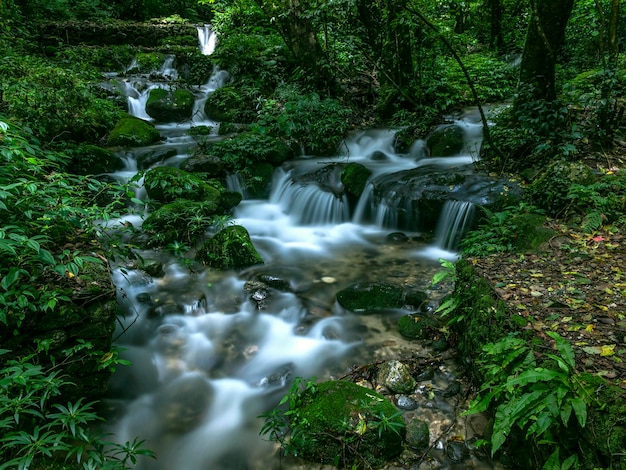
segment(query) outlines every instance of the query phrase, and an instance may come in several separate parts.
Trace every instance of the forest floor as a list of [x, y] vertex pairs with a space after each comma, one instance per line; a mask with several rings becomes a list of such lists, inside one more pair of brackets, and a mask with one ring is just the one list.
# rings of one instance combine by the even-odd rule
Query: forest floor
[[537, 337], [544, 340], [549, 351], [553, 340], [545, 333], [553, 330], [569, 341], [574, 349], [579, 372], [584, 371], [600, 375], [626, 390], [626, 257], [625, 236], [619, 233], [598, 232], [586, 234], [557, 223], [550, 223], [549, 227], [558, 233], [538, 252], [523, 254], [499, 254], [487, 257], [469, 259], [481, 275], [492, 285], [497, 296], [511, 306], [511, 311], [527, 320], [526, 328], [535, 330]]
[[[620, 231], [599, 230], [591, 234], [554, 219], [545, 225], [557, 233], [536, 252], [521, 254], [501, 254], [485, 257], [468, 259], [492, 286], [497, 296], [509, 305], [511, 311], [527, 320], [526, 328], [535, 330], [537, 338], [542, 339], [548, 348], [552, 350], [552, 340], [545, 332], [555, 331], [570, 342], [574, 349], [578, 371], [600, 375], [626, 390], [626, 234]], [[595, 170], [616, 171], [626, 167], [623, 147], [611, 153], [589, 153], [583, 160]]]

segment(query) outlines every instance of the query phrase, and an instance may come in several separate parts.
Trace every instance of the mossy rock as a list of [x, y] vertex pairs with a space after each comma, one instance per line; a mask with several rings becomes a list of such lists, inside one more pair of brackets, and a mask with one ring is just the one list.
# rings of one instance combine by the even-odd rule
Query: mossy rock
[[110, 133], [107, 142], [109, 146], [136, 147], [147, 146], [161, 140], [160, 132], [151, 124], [138, 118], [128, 116], [121, 119]]
[[244, 110], [244, 100], [242, 95], [236, 88], [229, 86], [219, 88], [209, 95], [205, 103], [204, 112], [210, 119], [221, 122], [241, 122], [245, 115]]
[[[404, 422], [398, 411], [390, 401], [374, 391], [347, 381], [329, 381], [317, 385], [314, 391], [305, 391], [290, 417], [297, 427], [298, 434], [290, 442], [302, 458], [310, 461], [329, 464], [337, 464], [341, 467], [350, 467], [363, 468], [364, 462], [371, 468], [379, 468], [403, 451]], [[384, 426], [381, 422], [381, 417], [391, 421], [392, 426]]]
[[430, 432], [428, 424], [425, 421], [417, 419], [413, 419], [407, 422], [406, 431], [406, 441], [409, 447], [419, 451], [422, 451], [428, 448], [430, 444]]
[[434, 130], [426, 139], [426, 145], [430, 152], [430, 156], [435, 157], [453, 156], [459, 154], [464, 147], [465, 137], [465, 132], [459, 125], [453, 124], [441, 126]]
[[409, 339], [431, 339], [438, 335], [440, 326], [438, 321], [432, 317], [420, 314], [410, 314], [399, 317], [398, 324], [398, 330], [401, 335]]
[[554, 217], [563, 215], [568, 204], [567, 196], [569, 189], [573, 184], [586, 185], [592, 184], [596, 179], [591, 169], [586, 165], [580, 162], [576, 162], [556, 161], [548, 166], [545, 171], [530, 184], [524, 195], [524, 200], [528, 201], [540, 208], [545, 210], [548, 215]]
[[352, 311], [372, 311], [396, 308], [402, 307], [403, 299], [403, 291], [401, 287], [395, 285], [380, 283], [357, 283], [337, 293], [336, 297], [338, 302], [344, 309]]
[[545, 216], [539, 214], [527, 213], [520, 213], [512, 216], [512, 223], [517, 227], [516, 234], [514, 241], [515, 249], [521, 252], [531, 250], [535, 250], [555, 236], [558, 232], [544, 226], [545, 220]]
[[149, 97], [146, 103], [146, 113], [156, 120], [162, 122], [176, 122], [191, 119], [194, 105], [195, 97], [189, 90], [182, 89], [178, 89], [171, 91], [159, 88], [156, 88], [150, 91]]
[[134, 60], [137, 66], [131, 69], [126, 73], [130, 74], [139, 73], [137, 72], [148, 73], [158, 71], [161, 67], [164, 61], [164, 54], [157, 52], [140, 52], [135, 55]]
[[174, 201], [179, 198], [195, 201], [205, 201], [218, 205], [220, 202], [220, 191], [212, 186], [203, 181], [200, 177], [177, 168], [165, 166], [160, 166], [147, 171], [144, 178], [144, 186], [149, 197], [160, 202], [168, 203]]
[[233, 269], [240, 270], [252, 266], [262, 264], [264, 261], [254, 246], [251, 240], [248, 231], [242, 226], [234, 225], [225, 228], [208, 240], [205, 243], [198, 251], [195, 258], [202, 263], [217, 269]]
[[70, 167], [70, 171], [77, 174], [84, 175], [90, 175], [115, 172], [123, 168], [124, 164], [122, 160], [113, 155], [111, 151], [94, 145], [87, 144], [83, 144], [71, 152], [72, 160]]
[[371, 174], [371, 170], [360, 164], [352, 162], [345, 166], [340, 176], [342, 184], [343, 184], [346, 192], [351, 195], [356, 197], [360, 197]]
[[146, 244], [150, 246], [164, 246], [173, 242], [194, 243], [202, 239], [205, 233], [214, 222], [213, 216], [219, 214], [219, 205], [217, 201], [192, 201], [184, 199], [179, 199], [167, 204], [152, 212], [144, 222], [142, 228], [147, 239]]

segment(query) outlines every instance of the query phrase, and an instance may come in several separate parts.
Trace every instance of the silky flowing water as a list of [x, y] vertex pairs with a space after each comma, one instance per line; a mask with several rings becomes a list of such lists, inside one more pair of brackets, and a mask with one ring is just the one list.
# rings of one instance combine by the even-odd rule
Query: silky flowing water
[[[417, 462], [404, 468], [454, 468], [454, 462], [446, 457], [446, 442], [458, 435], [468, 439], [480, 430], [480, 419], [458, 418], [457, 397], [443, 398], [458, 373], [452, 354], [436, 354], [418, 342], [404, 339], [397, 331], [396, 319], [409, 312], [399, 309], [370, 314], [346, 312], [335, 301], [336, 292], [356, 282], [386, 282], [429, 293], [432, 311], [443, 293], [430, 287], [432, 275], [440, 269], [439, 258], [454, 259], [457, 240], [471, 214], [471, 204], [448, 204], [433, 240], [413, 231], [401, 230], [405, 236], [393, 236], [397, 207], [373, 199], [370, 186], [352, 211], [347, 200], [313, 183], [302, 182], [298, 176], [332, 163], [358, 162], [370, 168], [375, 176], [427, 164], [443, 167], [472, 161], [480, 144], [480, 125], [470, 119], [459, 122], [466, 129], [467, 148], [456, 157], [445, 159], [426, 158], [417, 142], [408, 154], [397, 154], [393, 147], [394, 130], [370, 130], [350, 137], [332, 159], [303, 156], [276, 169], [269, 199], [245, 200], [233, 211], [234, 222], [245, 226], [266, 263], [240, 272], [192, 272], [174, 258], [147, 251], [139, 253], [147, 260], [153, 259], [163, 263], [165, 275], [155, 278], [122, 263], [115, 267], [113, 277], [124, 316], [120, 317], [116, 343], [133, 366], [121, 367], [111, 380], [110, 408], [116, 411], [106, 425], [116, 440], [123, 443], [138, 437], [159, 456], [156, 460], [141, 458], [136, 468], [148, 470], [171, 470], [315, 468], [319, 466], [281, 457], [276, 445], [258, 436], [263, 421], [257, 416], [273, 408], [288, 390], [294, 377], [326, 379], [343, 377], [356, 367], [377, 361], [415, 357], [430, 365], [430, 375], [420, 382], [416, 394], [408, 398], [415, 405], [410, 413], [430, 423], [432, 450], [419, 467]], [[209, 82], [195, 90], [197, 103], [193, 119], [185, 123], [156, 124], [164, 139], [163, 144], [119, 152], [127, 168], [112, 176], [126, 181], [137, 173], [137, 160], [146, 154], [174, 150], [154, 165], [179, 166], [193, 151], [196, 141], [186, 133], [192, 125], [219, 126], [205, 117], [202, 108], [207, 95], [227, 81], [227, 72], [216, 70]], [[146, 84], [144, 76], [118, 79], [127, 96], [130, 114], [146, 119], [145, 102], [149, 88], [168, 87], [166, 77], [176, 74], [169, 62], [162, 67], [163, 82]], [[289, 293], [271, 289], [267, 295], [246, 288], [246, 282], [259, 274], [266, 274], [289, 282]], [[199, 28], [200, 46], [208, 54], [215, 46], [215, 38], [207, 28]], [[459, 468], [493, 468], [489, 461], [468, 457]], [[122, 221], [140, 227], [143, 213], [126, 216]], [[230, 176], [230, 184], [236, 189], [237, 178]], [[136, 196], [145, 197], [140, 187]]]

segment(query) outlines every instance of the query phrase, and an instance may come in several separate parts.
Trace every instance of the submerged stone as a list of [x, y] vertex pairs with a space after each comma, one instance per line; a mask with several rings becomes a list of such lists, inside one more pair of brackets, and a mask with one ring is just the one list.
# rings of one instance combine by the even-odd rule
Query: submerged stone
[[416, 381], [411, 375], [411, 371], [406, 365], [399, 361], [392, 361], [386, 362], [379, 367], [378, 376], [378, 383], [386, 387], [391, 393], [398, 393], [409, 394], [413, 392], [416, 385]]
[[398, 330], [401, 335], [409, 339], [429, 339], [437, 335], [439, 331], [439, 323], [433, 318], [427, 315], [417, 314], [408, 314], [410, 315], [405, 315], [398, 320]]
[[[374, 391], [347, 381], [329, 381], [317, 385], [314, 391], [305, 391], [290, 417], [292, 430], [299, 433], [290, 441], [301, 457], [314, 462], [333, 464], [343, 467], [355, 466], [362, 468], [363, 462], [367, 462], [368, 468], [378, 468], [402, 452], [403, 445], [404, 423], [398, 411], [390, 401]], [[385, 418], [390, 424], [383, 424], [381, 417]]]
[[357, 283], [337, 293], [336, 297], [339, 304], [345, 309], [353, 311], [365, 311], [389, 309], [402, 307], [402, 301], [403, 291], [401, 287], [395, 285], [380, 283]]
[[418, 419], [412, 419], [407, 422], [406, 427], [406, 441], [408, 446], [416, 450], [425, 450], [430, 445], [430, 433], [428, 423]]

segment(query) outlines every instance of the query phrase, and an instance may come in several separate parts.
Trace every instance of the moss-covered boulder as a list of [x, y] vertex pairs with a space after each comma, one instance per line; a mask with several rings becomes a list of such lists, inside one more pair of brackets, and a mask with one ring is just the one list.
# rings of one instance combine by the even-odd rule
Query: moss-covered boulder
[[426, 146], [429, 150], [430, 156], [435, 157], [453, 156], [459, 154], [464, 147], [465, 135], [463, 128], [456, 124], [450, 124], [437, 127], [426, 139]]
[[146, 113], [156, 120], [162, 122], [170, 122], [187, 120], [192, 117], [194, 103], [195, 99], [193, 93], [184, 89], [168, 90], [157, 88], [150, 91], [149, 97], [146, 103]]
[[220, 207], [217, 201], [192, 201], [184, 199], [178, 199], [174, 201], [159, 208], [150, 214], [143, 224], [144, 237], [146, 238], [145, 244], [149, 246], [164, 246], [173, 242], [194, 243], [201, 240], [209, 229], [214, 223], [214, 216], [220, 212]]
[[372, 311], [396, 308], [402, 307], [403, 301], [403, 291], [401, 287], [396, 285], [381, 283], [358, 283], [352, 285], [347, 288], [340, 291], [336, 294], [337, 301], [344, 309], [352, 311]]
[[202, 263], [217, 269], [234, 269], [238, 270], [263, 263], [264, 261], [254, 246], [246, 229], [242, 226], [237, 225], [233, 225], [223, 229], [211, 238], [205, 242], [203, 246], [199, 249], [196, 255], [196, 259]]
[[274, 166], [267, 162], [263, 162], [256, 165], [247, 172], [242, 174], [241, 175], [246, 192], [249, 197], [253, 199], [265, 199], [269, 198], [274, 171], [275, 170]]
[[407, 422], [406, 429], [406, 441], [408, 446], [418, 451], [422, 451], [428, 448], [430, 443], [430, 432], [428, 424], [424, 421], [419, 419], [412, 419]]
[[567, 196], [569, 189], [573, 184], [586, 185], [593, 183], [596, 179], [591, 169], [585, 164], [581, 162], [576, 162], [556, 161], [548, 166], [543, 173], [538, 176], [529, 186], [524, 195], [524, 199], [545, 210], [548, 215], [553, 216], [563, 216], [568, 203]]
[[404, 423], [400, 414], [393, 404], [383, 396], [371, 390], [348, 381], [329, 381], [305, 391], [291, 415], [291, 430], [293, 438], [290, 442], [302, 458], [310, 461], [348, 467], [364, 468], [364, 463], [370, 468], [378, 468], [402, 452], [403, 446]]
[[246, 116], [244, 99], [240, 91], [233, 87], [229, 86], [225, 86], [216, 90], [208, 96], [204, 106], [205, 113], [209, 118], [216, 121], [237, 122], [246, 122]]
[[224, 165], [220, 158], [214, 155], [198, 154], [194, 154], [181, 165], [181, 169], [192, 173], [201, 172], [212, 178], [221, 178], [226, 176]]
[[219, 205], [220, 201], [220, 190], [208, 184], [198, 176], [177, 168], [165, 166], [160, 166], [147, 171], [144, 178], [144, 186], [149, 197], [160, 202], [169, 203], [181, 198], [193, 201], [204, 201]]
[[399, 317], [398, 324], [398, 330], [401, 335], [409, 339], [432, 339], [438, 335], [440, 326], [438, 321], [434, 318], [427, 315], [415, 314], [410, 314]]
[[360, 164], [352, 162], [345, 166], [345, 167], [341, 173], [341, 181], [344, 186], [346, 193], [352, 196], [360, 197], [371, 174], [371, 170]]
[[136, 147], [147, 146], [160, 140], [161, 136], [157, 129], [151, 124], [138, 118], [129, 116], [121, 118], [110, 133], [108, 138], [107, 145], [115, 147], [115, 146]]
[[83, 175], [109, 173], [122, 169], [124, 165], [123, 161], [119, 158], [113, 155], [111, 151], [94, 145], [84, 144], [79, 146], [71, 152], [72, 161], [69, 168], [71, 172]]
[[264, 162], [277, 166], [283, 163], [294, 155], [292, 151], [286, 143], [279, 139], [268, 135], [251, 132], [245, 132], [215, 143], [210, 150], [214, 155], [218, 156], [227, 166], [230, 171], [237, 171], [249, 168], [252, 164]]

